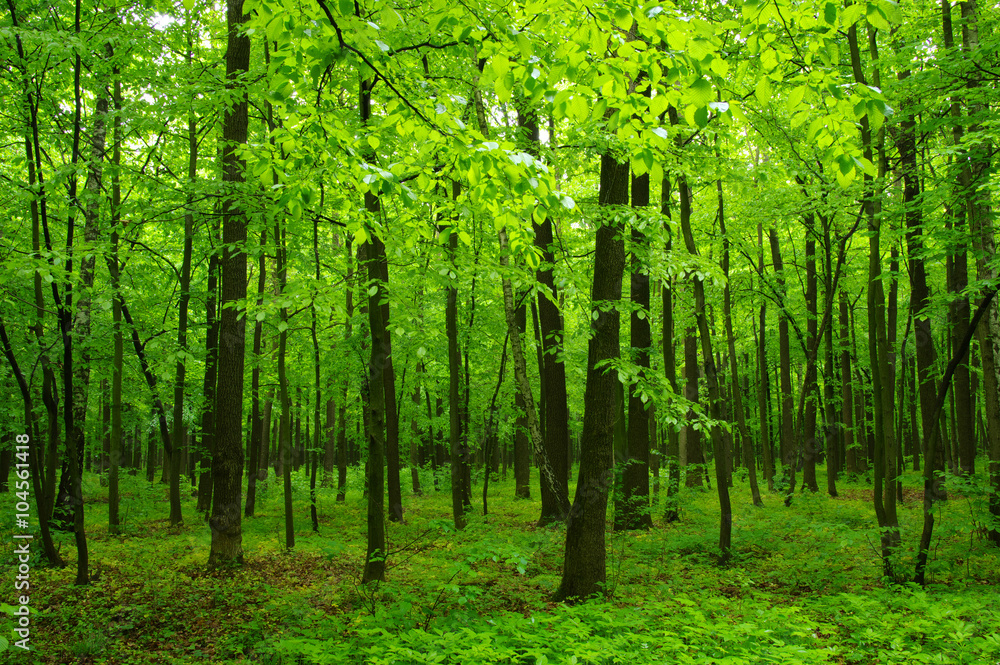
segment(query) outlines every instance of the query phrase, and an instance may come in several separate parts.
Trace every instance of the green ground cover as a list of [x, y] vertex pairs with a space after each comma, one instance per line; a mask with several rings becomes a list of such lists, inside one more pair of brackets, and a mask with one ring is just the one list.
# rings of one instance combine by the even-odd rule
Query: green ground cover
[[[764, 493], [765, 509], [752, 508], [744, 477], [734, 477], [734, 557], [724, 568], [716, 563], [717, 505], [714, 491], [681, 490], [682, 520], [665, 526], [656, 507], [651, 532], [608, 533], [608, 596], [572, 607], [547, 600], [558, 584], [563, 553], [564, 527], [536, 528], [537, 502], [513, 500], [513, 479], [490, 483], [490, 516], [481, 517], [481, 504], [463, 532], [452, 530], [448, 487], [405, 498], [406, 524], [390, 524], [387, 581], [377, 586], [358, 583], [364, 560], [364, 504], [360, 491], [349, 492], [346, 503], [336, 504], [334, 490], [319, 490], [320, 533], [309, 531], [307, 482], [295, 476], [297, 545], [293, 553], [284, 551], [280, 485], [272, 479], [258, 500], [257, 516], [244, 521], [245, 567], [205, 573], [210, 531], [186, 497], [184, 526], [167, 527], [166, 487], [125, 475], [123, 500], [124, 536], [110, 537], [106, 527], [107, 491], [93, 474], [84, 478], [94, 581], [87, 587], [74, 587], [72, 536], [59, 534], [60, 549], [71, 565], [63, 570], [46, 569], [35, 559], [31, 573], [32, 653], [9, 650], [0, 657], [12, 663], [218, 663], [251, 662], [280, 664], [497, 663], [838, 663], [856, 665], [879, 663], [1000, 663], [1000, 553], [982, 538], [983, 505], [974, 485], [956, 491], [940, 509], [927, 588], [883, 581], [870, 488], [863, 477], [840, 483], [841, 496], [799, 495], [788, 509], [777, 495]], [[905, 476], [905, 500], [900, 509], [904, 548], [895, 565], [911, 575], [921, 515], [918, 475]], [[4, 554], [4, 603], [12, 602], [14, 557]], [[361, 488], [360, 474], [354, 474], [350, 487]]]

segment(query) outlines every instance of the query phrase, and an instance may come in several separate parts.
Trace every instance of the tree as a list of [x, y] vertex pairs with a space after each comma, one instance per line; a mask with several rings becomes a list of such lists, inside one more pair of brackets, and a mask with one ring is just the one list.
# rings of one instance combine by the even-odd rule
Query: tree
[[212, 539], [208, 565], [211, 569], [243, 562], [241, 511], [241, 495], [244, 460], [242, 440], [242, 413], [245, 349], [245, 319], [238, 310], [239, 304], [246, 296], [246, 254], [243, 246], [247, 240], [247, 217], [238, 197], [240, 185], [244, 182], [245, 161], [239, 158], [238, 148], [247, 142], [248, 107], [247, 94], [240, 79], [249, 69], [250, 39], [242, 29], [249, 17], [243, 10], [243, 0], [227, 0], [227, 40], [226, 67], [227, 87], [234, 95], [232, 104], [226, 108], [223, 124], [223, 184], [226, 188], [222, 207], [224, 248], [221, 263], [222, 284], [221, 293], [220, 341], [218, 366], [220, 376], [227, 378], [219, 384], [216, 396], [217, 433], [215, 454], [212, 460], [213, 495], [211, 519]]

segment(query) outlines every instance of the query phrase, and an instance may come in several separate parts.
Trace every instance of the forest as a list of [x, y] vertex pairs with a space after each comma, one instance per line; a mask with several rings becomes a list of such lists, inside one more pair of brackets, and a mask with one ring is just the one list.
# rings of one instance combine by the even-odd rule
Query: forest
[[784, 663], [1000, 663], [1000, 301], [992, 191], [1000, 182], [992, 161], [1000, 134], [1000, 5], [972, 0], [671, 0], [225, 0], [8, 0], [0, 16], [0, 284], [0, 488], [4, 555], [0, 658], [13, 663]]

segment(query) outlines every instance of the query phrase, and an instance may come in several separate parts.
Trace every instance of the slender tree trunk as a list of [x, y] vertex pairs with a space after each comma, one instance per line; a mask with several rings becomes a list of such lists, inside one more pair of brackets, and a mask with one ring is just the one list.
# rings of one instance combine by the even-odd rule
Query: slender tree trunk
[[[720, 520], [719, 543], [722, 561], [727, 561], [731, 552], [732, 508], [730, 500], [728, 478], [728, 460], [724, 446], [721, 429], [718, 423], [721, 419], [721, 402], [715, 357], [713, 353], [712, 337], [707, 316], [703, 278], [695, 277], [693, 284], [695, 299], [695, 311], [709, 395], [709, 409], [711, 417], [716, 423], [711, 429], [711, 438], [715, 467], [716, 486], [720, 504]], [[691, 195], [685, 177], [681, 177], [678, 182], [680, 198], [680, 215], [681, 227], [687, 251], [693, 256], [698, 255], [691, 227]]]
[[723, 249], [722, 269], [727, 281], [724, 290], [723, 303], [728, 352], [733, 385], [732, 398], [738, 427], [743, 443], [743, 463], [748, 473], [752, 501], [754, 506], [763, 507], [757, 480], [756, 467], [751, 438], [744, 413], [743, 392], [739, 389], [738, 380], [739, 376], [731, 309], [731, 295], [729, 274], [730, 262], [730, 242], [725, 223], [722, 181], [717, 179], [718, 210], [720, 225], [720, 231], [723, 237]]
[[109, 274], [112, 292], [113, 349], [111, 399], [111, 423], [109, 465], [109, 533], [113, 535], [120, 533], [120, 508], [119, 474], [122, 462], [122, 387], [124, 352], [124, 340], [121, 302], [118, 293], [120, 289], [119, 232], [121, 221], [121, 194], [120, 173], [122, 130], [121, 112], [122, 108], [121, 77], [117, 64], [113, 64], [114, 91], [113, 100], [115, 113], [113, 123], [113, 138], [111, 198], [111, 245], [109, 267], [114, 269]]
[[[347, 400], [350, 372], [344, 371], [341, 386], [341, 396], [338, 420], [337, 457], [338, 477], [336, 501], [341, 502], [345, 501], [346, 495], [347, 469], [349, 453], [347, 435]], [[349, 342], [353, 333], [352, 319], [354, 314], [353, 293], [352, 286], [354, 282], [352, 241], [348, 234], [345, 244], [345, 256], [347, 271], [345, 282], [346, 286], [345, 301], [345, 326], [344, 339], [345, 347]]]
[[[517, 414], [515, 423], [514, 458], [515, 498], [530, 499], [531, 492], [530, 487], [531, 444], [529, 438], [526, 404], [525, 399], [520, 390], [515, 392], [515, 413]], [[527, 320], [527, 306], [523, 301], [516, 311], [515, 318], [518, 334], [524, 334]]]
[[[817, 380], [817, 363], [807, 363], [803, 389], [810, 396], [806, 399], [804, 416], [803, 485], [813, 492], [819, 491], [816, 476], [816, 463], [818, 452], [817, 430], [818, 412], [817, 398], [811, 397], [816, 392]], [[809, 349], [817, 349], [819, 344], [818, 333], [818, 282], [816, 264], [815, 222], [813, 214], [806, 214], [806, 296], [807, 318], [807, 345]]]
[[[876, 220], [874, 183], [872, 177], [866, 173], [864, 179], [866, 188], [863, 206], [869, 229], [869, 284], [868, 293], [870, 365], [872, 369], [872, 395], [875, 445], [872, 453], [874, 472], [874, 507], [881, 531], [882, 556], [884, 575], [893, 577], [891, 558], [900, 541], [895, 506], [895, 493], [891, 483], [884, 489], [888, 477], [887, 471], [894, 468], [895, 439], [893, 411], [893, 385], [890, 372], [890, 355], [885, 316], [886, 303], [881, 281], [882, 273], [880, 254], [880, 222]], [[851, 26], [847, 33], [855, 82], [866, 86], [866, 79], [861, 65], [856, 26]], [[873, 155], [873, 144], [868, 118], [864, 116], [861, 120], [862, 147], [865, 157], [871, 162]]]
[[[763, 457], [764, 473], [769, 491], [773, 492], [775, 488], [774, 480], [775, 472], [771, 433], [769, 387], [767, 366], [766, 321], [766, 299], [762, 298], [759, 313], [759, 332], [757, 340], [758, 380], [758, 403], [760, 434]], [[763, 241], [763, 225], [758, 221], [757, 230], [758, 258], [761, 280], [763, 281], [765, 255]]]
[[[563, 344], [563, 323], [559, 308], [559, 291], [554, 279], [553, 221], [547, 217], [541, 224], [534, 223], [535, 247], [542, 253], [542, 263], [535, 274], [540, 290], [537, 303], [541, 361], [540, 365], [542, 430], [544, 435], [546, 457], [555, 481], [553, 485], [546, 484], [544, 474], [540, 474], [541, 515], [538, 522], [539, 526], [565, 520], [569, 502], [568, 484], [569, 470], [569, 419], [566, 384], [565, 366], [561, 359]], [[536, 110], [524, 103], [518, 112], [518, 123], [527, 133], [527, 151], [537, 157], [540, 152], [540, 135]]]
[[[631, 384], [628, 393], [627, 458], [623, 476], [622, 499], [616, 507], [614, 525], [615, 530], [648, 529], [653, 526], [649, 508], [649, 462], [650, 448], [649, 415], [637, 385]], [[642, 379], [650, 366], [649, 350], [652, 344], [649, 320], [650, 310], [650, 296], [648, 266], [648, 242], [644, 233], [633, 227], [631, 234], [631, 255], [630, 297], [633, 308], [630, 317], [630, 334], [632, 351]], [[631, 206], [637, 211], [649, 206], [649, 175], [632, 176]]]
[[[295, 534], [291, 474], [294, 466], [292, 432], [292, 409], [287, 373], [288, 307], [283, 306], [279, 309], [277, 372], [279, 400], [281, 408], [278, 433], [278, 463], [283, 486], [285, 541], [285, 548], [291, 550], [295, 545]], [[285, 292], [287, 284], [287, 245], [286, 230], [279, 219], [275, 221], [274, 233], [277, 259], [275, 272], [277, 279], [279, 296]]]
[[[510, 277], [507, 271], [509, 264], [506, 229], [500, 229], [499, 234], [501, 268], [505, 271], [502, 276], [502, 285], [505, 313], [509, 338], [511, 342], [517, 389], [524, 407], [528, 432], [535, 455], [539, 462], [540, 474], [542, 478], [542, 486], [549, 485], [550, 489], [558, 482], [554, 470], [548, 460], [534, 406], [534, 398], [528, 378], [526, 361], [521, 340], [520, 330]], [[569, 506], [556, 506], [560, 514], [566, 514]]]
[[[705, 460], [702, 452], [701, 429], [695, 429], [692, 425], [696, 417], [694, 410], [690, 408], [687, 415], [681, 454], [681, 465], [684, 467], [687, 487], [700, 487], [704, 485]], [[696, 328], [690, 327], [686, 330], [684, 342], [685, 374], [686, 381], [684, 391], [686, 400], [693, 404], [699, 403], [699, 378], [700, 368], [698, 362], [698, 340], [696, 334]]]
[[[248, 470], [245, 517], [254, 517], [256, 506], [256, 492], [266, 436], [265, 431], [264, 413], [261, 407], [260, 380], [264, 346], [263, 333], [263, 320], [256, 320], [254, 327], [253, 352], [255, 361], [251, 373], [251, 404], [250, 459]], [[263, 307], [264, 296], [267, 286], [267, 269], [266, 252], [262, 251], [258, 259], [258, 274], [256, 308], [259, 312]], [[266, 247], [267, 239], [267, 227], [261, 230], [260, 248]], [[201, 493], [199, 489], [199, 504]]]
[[[314, 377], [313, 422], [310, 462], [310, 509], [313, 531], [318, 532], [319, 528], [316, 490], [317, 468], [318, 456], [321, 449], [322, 432], [321, 421], [322, 405], [321, 374], [321, 352], [318, 334], [318, 318], [315, 299], [310, 303], [311, 317], [311, 338], [313, 349]], [[314, 217], [313, 230], [313, 255], [315, 270], [314, 277], [317, 285], [321, 283], [321, 271], [319, 237], [319, 219]]]
[[793, 411], [793, 403], [791, 379], [791, 365], [788, 314], [784, 304], [785, 284], [784, 267], [776, 230], [772, 227], [769, 232], [769, 238], [773, 265], [777, 283], [777, 288], [782, 300], [779, 312], [779, 353], [781, 406], [780, 411], [780, 455], [783, 466], [783, 490], [789, 497], [794, 491], [794, 485], [797, 450], [794, 444]]
[[[175, 526], [183, 523], [180, 500], [180, 484], [182, 453], [185, 449], [186, 427], [184, 421], [184, 407], [185, 397], [188, 312], [190, 300], [191, 274], [194, 228], [194, 207], [195, 195], [192, 189], [187, 195], [184, 219], [184, 237], [178, 308], [178, 321], [177, 340], [178, 350], [186, 355], [179, 355], [175, 370], [172, 442], [172, 453], [170, 457], [170, 525]], [[197, 122], [193, 109], [188, 113], [188, 169], [187, 178], [189, 187], [193, 188], [197, 178], [198, 145], [197, 136]], [[193, 59], [191, 40], [188, 42], [188, 65]]]
[[[451, 280], [447, 293], [446, 314], [446, 333], [448, 341], [449, 374], [450, 464], [453, 517], [456, 529], [462, 529], [465, 525], [464, 469], [466, 462], [460, 446], [460, 402], [459, 393], [461, 369], [461, 363], [457, 326], [457, 303], [458, 297], [457, 278]], [[448, 253], [453, 272], [458, 273], [455, 261], [458, 245], [458, 230], [452, 226], [448, 235]], [[459, 192], [459, 183], [453, 183], [453, 199], [457, 199]]]

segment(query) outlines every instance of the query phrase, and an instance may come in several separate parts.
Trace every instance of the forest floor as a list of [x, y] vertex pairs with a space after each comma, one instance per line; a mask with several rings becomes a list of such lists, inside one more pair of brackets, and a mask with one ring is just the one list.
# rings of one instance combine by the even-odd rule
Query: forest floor
[[[789, 509], [777, 494], [764, 492], [764, 509], [751, 506], [745, 474], [734, 474], [733, 558], [723, 567], [717, 562], [718, 504], [715, 490], [682, 489], [680, 521], [663, 524], [662, 494], [654, 511], [654, 530], [620, 533], [608, 531], [608, 597], [572, 606], [549, 601], [560, 580], [565, 527], [536, 528], [538, 501], [513, 500], [513, 477], [489, 484], [490, 516], [482, 517], [481, 481], [467, 529], [454, 532], [446, 483], [417, 497], [404, 490], [405, 524], [389, 523], [386, 582], [362, 587], [359, 580], [365, 552], [364, 509], [359, 472], [352, 470], [346, 503], [335, 503], [335, 490], [318, 490], [320, 530], [312, 533], [308, 515], [308, 485], [302, 473], [295, 476], [296, 548], [286, 552], [280, 484], [271, 479], [258, 500], [257, 515], [243, 522], [244, 567], [207, 573], [210, 529], [185, 491], [184, 526], [168, 527], [167, 487], [130, 476], [123, 477], [124, 535], [111, 537], [107, 528], [107, 490], [93, 474], [84, 480], [92, 581], [88, 587], [74, 586], [76, 554], [71, 533], [56, 536], [68, 567], [49, 570], [33, 559], [31, 574], [31, 652], [10, 647], [0, 662], [57, 664], [232, 663], [447, 663], [452, 664], [639, 663], [939, 663], [1000, 664], [1000, 552], [983, 539], [984, 497], [974, 484], [953, 488], [951, 499], [939, 508], [927, 587], [889, 583], [883, 577], [870, 486], [863, 478], [841, 480], [839, 497], [798, 493]], [[905, 500], [899, 509], [903, 547], [894, 565], [910, 579], [922, 516], [918, 474], [904, 476]], [[3, 555], [3, 603], [15, 603], [13, 546]], [[11, 640], [12, 617], [5, 615], [2, 635]], [[5, 529], [3, 539], [13, 544], [13, 530]], [[430, 473], [423, 474], [424, 488], [432, 488]]]

